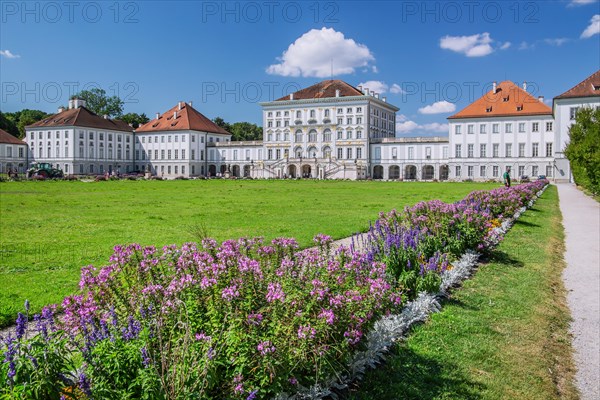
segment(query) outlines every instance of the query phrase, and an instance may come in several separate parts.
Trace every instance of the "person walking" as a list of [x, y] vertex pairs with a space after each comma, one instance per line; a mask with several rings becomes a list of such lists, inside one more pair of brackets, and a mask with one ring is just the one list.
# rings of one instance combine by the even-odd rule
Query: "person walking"
[[503, 173], [504, 184], [507, 188], [511, 186], [511, 182], [510, 173], [511, 169], [512, 168], [508, 167], [507, 168], [504, 174]]

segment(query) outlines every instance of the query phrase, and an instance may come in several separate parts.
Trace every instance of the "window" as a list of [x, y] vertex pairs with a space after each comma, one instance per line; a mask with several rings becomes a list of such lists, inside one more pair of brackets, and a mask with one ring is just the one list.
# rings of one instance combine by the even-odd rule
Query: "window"
[[510, 143], [506, 143], [505, 148], [505, 157], [512, 157], [512, 144]]
[[174, 142], [178, 142], [178, 135], [175, 135], [174, 138]]
[[362, 139], [362, 131], [358, 130], [356, 133], [356, 138], [358, 139]]
[[547, 165], [546, 168], [546, 177], [552, 177], [553, 169], [552, 165]]
[[172, 151], [170, 150], [168, 150], [167, 155], [167, 159], [171, 160], [169, 159], [171, 159]]
[[337, 157], [338, 159], [342, 159], [343, 157], [343, 150], [342, 148], [338, 148], [337, 151]]
[[468, 166], [468, 172], [467, 174], [468, 178], [472, 178], [474, 175], [474, 167], [472, 166]]
[[499, 176], [499, 167], [497, 166], [493, 166], [492, 171], [492, 176], [496, 178]]
[[194, 160], [195, 160], [195, 149], [192, 149], [191, 152], [191, 159]]
[[183, 135], [181, 137], [181, 142], [186, 142], [186, 137], [187, 136]]
[[324, 117], [327, 117], [325, 118], [329, 117], [330, 113], [330, 111], [331, 110], [327, 109], [325, 110], [324, 111]]
[[579, 107], [571, 107], [570, 110], [570, 120], [575, 120]]
[[276, 121], [276, 127], [281, 127], [281, 121]]
[[362, 117], [357, 117], [356, 123], [358, 124], [362, 124]]
[[473, 134], [474, 132], [474, 126], [473, 124], [469, 124], [468, 126], [467, 124], [467, 133], [469, 134]]
[[158, 150], [155, 150], [154, 153], [154, 159], [157, 160], [158, 158]]
[[89, 132], [89, 140], [93, 140], [94, 138], [94, 134], [93, 132]]
[[272, 134], [268, 134], [268, 141], [272, 141], [273, 139], [273, 135]]
[[352, 113], [352, 108], [350, 107], [347, 108], [347, 113]]
[[352, 131], [348, 130], [346, 133], [346, 139], [352, 139]]
[[301, 118], [301, 112], [299, 109], [296, 113], [296, 118], [299, 119]]
[[510, 123], [506, 123], [505, 126], [505, 133], [512, 133], [512, 124]]
[[357, 107], [356, 109], [356, 113], [362, 113], [362, 107]]
[[276, 117], [281, 117], [281, 112], [279, 111], [276, 112]]
[[486, 126], [485, 124], [481, 124], [480, 127], [480, 134], [486, 134]]
[[347, 124], [352, 124], [353, 118], [351, 117], [347, 117]]
[[295, 142], [302, 142], [302, 131], [298, 130], [297, 132], [296, 130], [295, 137]]
[[553, 143], [546, 143], [546, 157], [552, 157], [553, 153]]
[[268, 121], [268, 126], [269, 128], [273, 126], [273, 125], [272, 121]]
[[[24, 151], [23, 147], [19, 147], [18, 154], [19, 154], [19, 158], [23, 158], [24, 156]], [[57, 158], [58, 156], [58, 149], [57, 151]]]
[[338, 125], [342, 125], [343, 123], [343, 117], [338, 117], [337, 119], [337, 123]]
[[185, 155], [186, 150], [184, 149], [182, 149], [181, 152], [181, 157], [182, 159], [186, 159], [186, 153]]
[[449, 151], [449, 150], [448, 146], [444, 146], [442, 149], [443, 156], [442, 157], [442, 158], [447, 159], [449, 154], [448, 155]]
[[273, 115], [273, 113], [272, 112], [268, 112], [268, 117], [272, 117]]
[[461, 176], [461, 166], [456, 166], [455, 169], [455, 176], [458, 178], [462, 177]]
[[338, 108], [337, 110], [337, 114], [342, 114], [343, 113], [343, 109], [342, 108]]
[[352, 159], [353, 149], [351, 148], [347, 148], [347, 159]]
[[315, 110], [310, 110], [310, 118], [314, 118], [315, 116]]
[[154, 143], [158, 143], [158, 136], [155, 136], [154, 139]]
[[532, 122], [532, 132], [538, 132], [539, 130], [539, 124], [538, 122], [534, 122], [533, 124]]
[[519, 147], [518, 154], [519, 157], [525, 157], [525, 143], [519, 143]]
[[[539, 143], [532, 143], [532, 157], [538, 157], [539, 155]], [[537, 175], [536, 173], [535, 175]]]
[[245, 156], [246, 160], [250, 160], [250, 150], [247, 149], [245, 152]]
[[161, 150], [161, 159], [164, 160], [165, 158], [165, 150]]
[[284, 114], [285, 117], [289, 117], [289, 111], [285, 111]]
[[238, 160], [238, 150], [234, 150], [233, 153], [233, 160]]
[[[276, 149], [276, 158], [278, 161], [281, 157], [281, 149]], [[238, 158], [233, 158], [236, 159]]]
[[276, 133], [276, 139], [274, 140], [279, 141], [281, 140], [281, 135], [280, 133]]
[[499, 157], [499, 145], [498, 143], [494, 143], [493, 146], [493, 152], [492, 157], [496, 158]]
[[179, 152], [176, 148], [176, 150], [174, 150], [174, 159], [177, 159], [175, 160], [179, 159]]
[[534, 177], [538, 176], [538, 173], [539, 169], [537, 165], [533, 165], [535, 166], [532, 166], [532, 177]]
[[525, 131], [525, 124], [526, 123], [522, 122], [520, 124], [519, 122], [518, 128], [518, 132], [520, 133], [524, 133]]
[[525, 166], [519, 166], [518, 169], [518, 175], [519, 177], [525, 175]]
[[480, 144], [480, 157], [485, 158], [487, 156], [486, 153], [486, 144]]
[[270, 160], [271, 160], [273, 156], [273, 152], [272, 149], [268, 149], [267, 155], [268, 153], [267, 159]]
[[461, 146], [460, 144], [456, 144], [455, 147], [455, 156], [456, 158], [460, 158], [462, 157], [461, 152]]
[[327, 129], [327, 130], [324, 131], [323, 136], [323, 141], [328, 142], [326, 141], [331, 141], [331, 131]]
[[362, 157], [362, 148], [360, 147], [356, 149], [356, 157], [357, 159], [361, 159]]
[[426, 159], [431, 159], [431, 147], [426, 147], [425, 150]]
[[455, 128], [455, 134], [461, 134], [461, 125], [456, 125]]
[[468, 153], [467, 157], [469, 158], [473, 158], [474, 156], [474, 145], [472, 144], [468, 144]]
[[484, 165], [480, 166], [480, 177], [485, 178], [486, 176], [486, 166], [482, 166]]
[[553, 123], [551, 122], [546, 122], [546, 132], [551, 132], [553, 129]]
[[499, 125], [498, 123], [494, 123], [493, 125], [492, 123], [492, 133], [496, 133], [495, 134], [499, 133]]
[[[408, 147], [408, 154], [407, 158], [410, 160], [413, 160], [414, 158], [414, 147]], [[457, 154], [461, 153], [460, 152], [460, 148], [459, 150], [460, 145], [457, 145]], [[457, 157], [460, 157], [460, 155], [457, 155]]]
[[317, 138], [317, 132], [315, 130], [311, 130], [309, 133], [308, 138], [309, 142], [316, 142]]
[[343, 131], [337, 131], [337, 137], [338, 141], [339, 139], [343, 139]]

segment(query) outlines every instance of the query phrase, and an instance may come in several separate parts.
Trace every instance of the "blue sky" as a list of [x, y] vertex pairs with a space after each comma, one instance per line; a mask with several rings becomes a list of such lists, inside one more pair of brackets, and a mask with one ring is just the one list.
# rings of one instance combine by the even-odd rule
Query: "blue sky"
[[53, 112], [67, 101], [73, 91], [99, 86], [125, 100], [125, 112], [145, 112], [151, 119], [156, 112], [163, 112], [181, 100], [194, 102], [194, 107], [210, 118], [220, 116], [231, 122], [240, 121], [261, 122], [260, 101], [268, 101], [332, 76], [354, 85], [366, 83], [398, 107], [398, 135], [447, 135], [446, 118], [486, 92], [494, 81], [528, 82], [529, 91], [548, 100], [573, 86], [600, 68], [600, 4], [599, 0], [440, 2], [408, 1], [282, 1], [237, 2], [206, 1], [40, 2], [3, 1], [0, 5], [0, 110], [7, 112], [30, 108]]

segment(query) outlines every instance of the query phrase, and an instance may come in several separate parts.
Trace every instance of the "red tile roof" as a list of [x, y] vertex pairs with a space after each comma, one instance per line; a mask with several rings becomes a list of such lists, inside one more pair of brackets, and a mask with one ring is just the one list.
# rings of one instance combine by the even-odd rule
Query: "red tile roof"
[[514, 116], [549, 115], [553, 114], [551, 108], [511, 81], [504, 81], [497, 85], [496, 93], [491, 90], [483, 96], [452, 116], [447, 119], [474, 118]]
[[80, 107], [67, 110], [53, 115], [26, 127], [27, 128], [40, 128], [51, 127], [72, 126], [120, 131], [133, 132], [133, 128], [129, 126], [126, 122], [119, 120], [106, 119], [101, 117], [81, 105]]
[[583, 97], [587, 97], [600, 96], [600, 69], [572, 88], [563, 93], [554, 99], [568, 98]]
[[[365, 95], [361, 91], [345, 82], [340, 80], [326, 80], [293, 93], [293, 100], [311, 99], [336, 97], [336, 90], [340, 90], [339, 97], [352, 96], [361, 96]], [[290, 100], [290, 95], [287, 95], [274, 101], [281, 101]]]
[[[158, 119], [154, 119], [136, 129], [136, 133], [143, 132], [152, 132], [182, 130], [191, 130], [230, 135], [230, 133], [223, 129], [185, 102], [181, 102], [182, 108], [177, 105], [164, 113]], [[177, 112], [177, 118], [174, 119], [174, 112]]]
[[27, 145], [26, 143], [10, 134], [4, 130], [0, 129], [0, 143], [12, 144], [21, 145]]

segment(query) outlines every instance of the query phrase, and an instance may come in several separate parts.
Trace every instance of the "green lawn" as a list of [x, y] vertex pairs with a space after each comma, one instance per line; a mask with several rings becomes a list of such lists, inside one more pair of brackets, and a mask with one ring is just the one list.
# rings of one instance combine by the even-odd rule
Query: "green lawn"
[[525, 213], [508, 234], [487, 264], [482, 265], [471, 280], [466, 281], [463, 288], [456, 290], [441, 312], [433, 315], [427, 323], [416, 327], [406, 341], [397, 346], [385, 365], [369, 373], [350, 396], [353, 400], [372, 399], [386, 400], [397, 399], [578, 399], [573, 383], [574, 374], [568, 329], [570, 315], [565, 302], [565, 291], [561, 278], [563, 268], [564, 237], [556, 187], [551, 186], [533, 208]]
[[452, 183], [352, 182], [346, 181], [235, 181], [214, 180], [208, 181], [12, 182], [0, 182], [0, 327], [11, 323], [26, 299], [31, 300], [33, 311], [46, 304], [56, 302], [76, 290], [80, 267], [87, 264], [105, 265], [115, 244], [133, 243], [162, 245], [196, 240], [204, 233], [221, 240], [246, 236], [263, 236], [267, 239], [283, 236], [296, 237], [302, 246], [309, 246], [315, 233], [324, 233], [340, 238], [365, 230], [379, 212], [414, 204], [420, 200], [439, 199], [449, 202], [461, 199], [472, 190], [489, 189], [498, 184]]

